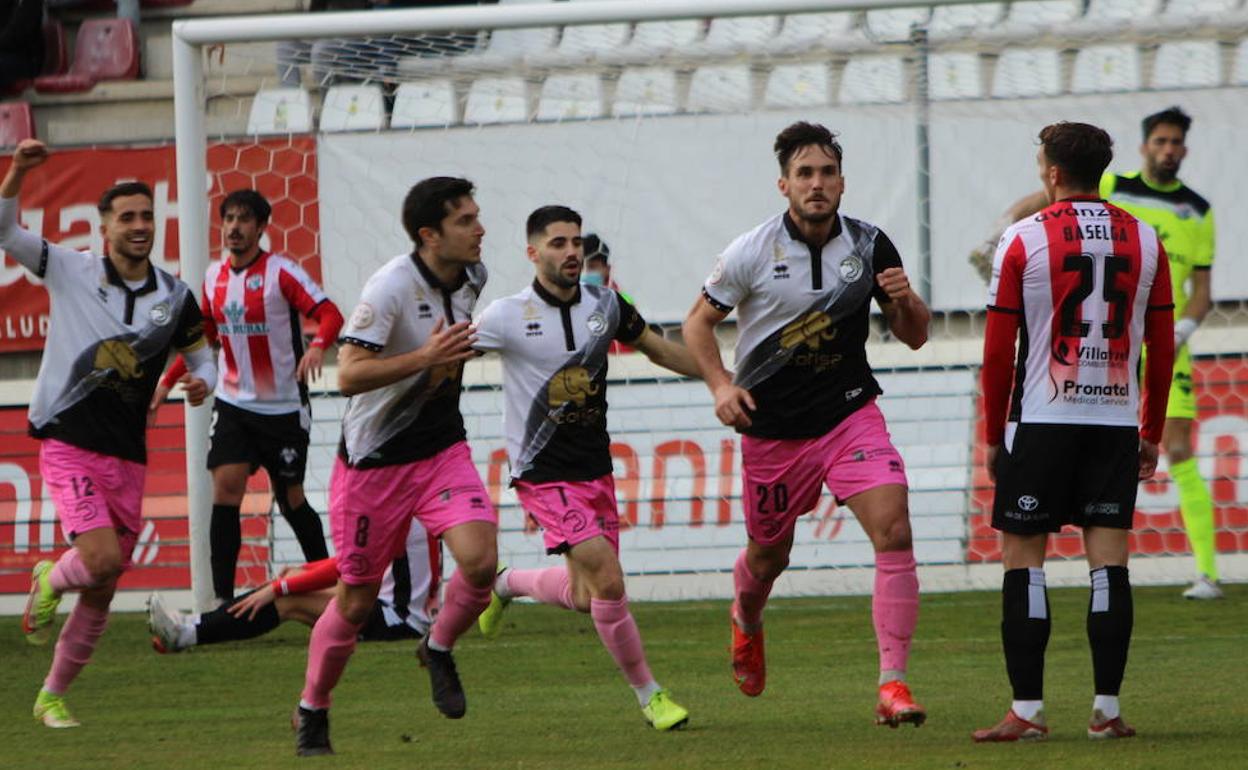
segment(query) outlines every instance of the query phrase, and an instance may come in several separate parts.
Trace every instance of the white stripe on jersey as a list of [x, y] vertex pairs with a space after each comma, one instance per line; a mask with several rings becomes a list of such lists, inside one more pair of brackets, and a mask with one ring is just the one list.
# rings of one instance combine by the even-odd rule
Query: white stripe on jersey
[[[422, 635], [429, 630], [440, 603], [436, 588], [441, 576], [433, 574], [435, 566], [440, 570], [440, 558], [434, 563], [434, 556], [441, 543], [435, 538], [430, 538], [418, 519], [413, 517], [406, 542], [406, 576], [395, 576], [393, 563], [384, 573], [378, 600], [382, 603], [387, 625], [393, 626], [405, 623]], [[396, 606], [396, 590], [399, 582], [405, 582], [407, 587], [406, 605], [402, 607]]]

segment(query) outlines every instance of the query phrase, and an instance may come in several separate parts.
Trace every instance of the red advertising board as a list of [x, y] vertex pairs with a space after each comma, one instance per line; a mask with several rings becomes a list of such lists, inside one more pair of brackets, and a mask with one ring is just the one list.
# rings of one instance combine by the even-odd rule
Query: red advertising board
[[[1212, 462], [1203, 459], [1201, 464], [1215, 503], [1216, 546], [1219, 552], [1248, 552], [1248, 468], [1243, 468], [1244, 441], [1248, 441], [1248, 359], [1234, 358], [1217, 360], [1196, 360], [1193, 377], [1197, 394], [1198, 416], [1194, 439], [1199, 456], [1212, 455]], [[1141, 484], [1131, 539], [1132, 553], [1153, 555], [1189, 553], [1173, 482], [1164, 469], [1152, 480]], [[982, 400], [978, 403], [971, 514], [967, 553], [968, 562], [1000, 561], [1001, 553], [998, 533], [990, 527], [993, 490], [984, 467], [985, 454]], [[1068, 527], [1049, 541], [1049, 557], [1079, 557], [1084, 553], [1079, 529]]]
[[[178, 273], [178, 201], [173, 144], [147, 148], [54, 149], [47, 162], [27, 175], [20, 198], [21, 224], [50, 241], [96, 253], [104, 253], [97, 202], [103, 190], [120, 181], [141, 180], [153, 187], [156, 231], [153, 260], [159, 267]], [[215, 209], [226, 192], [254, 186], [274, 205], [265, 247], [298, 260], [314, 279], [320, 282], [315, 138], [291, 137], [248, 143], [215, 144], [209, 147], [207, 160], [211, 183], [210, 255], [221, 253], [220, 220]], [[48, 299], [42, 284], [6, 254], [0, 264], [0, 353], [42, 349], [47, 330]], [[10, 159], [0, 158], [0, 176], [7, 170]]]

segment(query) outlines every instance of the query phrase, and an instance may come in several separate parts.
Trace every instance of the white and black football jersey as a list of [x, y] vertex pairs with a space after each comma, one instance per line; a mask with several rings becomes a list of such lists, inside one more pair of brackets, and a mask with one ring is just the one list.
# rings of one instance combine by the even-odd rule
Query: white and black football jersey
[[876, 274], [902, 263], [893, 243], [874, 225], [838, 214], [830, 241], [821, 245], [806, 243], [786, 210], [733, 241], [720, 256], [702, 291], [706, 301], [723, 312], [738, 309], [735, 383], [750, 391], [757, 405], [750, 427], [741, 432], [763, 438], [790, 439], [819, 437], [881, 392], [867, 360], [865, 345], [869, 329], [870, 299], [884, 304], [890, 300], [877, 284]]
[[590, 480], [612, 472], [606, 416], [608, 351], [613, 339], [628, 344], [636, 341], [646, 330], [646, 324], [636, 309], [616, 292], [604, 287], [580, 286], [571, 301], [563, 302], [549, 293], [535, 280], [531, 286], [516, 294], [491, 303], [477, 323], [477, 349], [501, 353], [504, 374], [505, 428], [512, 479], [533, 482]]
[[187, 284], [150, 264], [144, 281], [126, 282], [117, 272], [109, 258], [58, 246], [16, 226], [17, 199], [0, 199], [0, 218], [7, 226], [6, 252], [41, 279], [50, 296], [50, 326], [29, 411], [29, 433], [36, 438], [53, 438], [84, 449], [137, 462], [146, 462], [146, 411], [172, 348], [188, 354], [205, 346], [201, 313]]
[[[429, 457], [466, 438], [459, 403], [463, 365], [455, 364], [421, 371], [396, 383], [350, 397], [344, 419], [340, 453], [352, 467], [375, 467], [412, 462]], [[410, 352], [425, 344], [440, 319], [446, 326], [469, 320], [486, 281], [487, 271], [480, 263], [468, 267], [459, 286], [445, 286], [414, 253], [392, 258], [367, 281], [359, 302], [346, 323], [339, 341], [377, 352], [384, 358]]]

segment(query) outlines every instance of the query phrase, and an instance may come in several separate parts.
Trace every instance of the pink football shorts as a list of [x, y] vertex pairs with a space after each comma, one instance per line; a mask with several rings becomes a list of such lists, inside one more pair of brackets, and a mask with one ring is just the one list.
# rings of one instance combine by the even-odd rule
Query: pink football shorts
[[744, 436], [742, 440], [744, 500], [747, 531], [750, 538], [761, 545], [774, 545], [791, 537], [797, 517], [814, 509], [818, 502], [823, 484], [841, 502], [869, 489], [890, 484], [908, 486], [903, 461], [892, 443], [882, 414], [873, 399], [821, 437], [810, 439], [766, 439]]
[[603, 536], [619, 554], [619, 519], [613, 474], [607, 474], [589, 481], [568, 481], [537, 483], [515, 482], [515, 489], [522, 507], [544, 530], [544, 541], [548, 555], [565, 553], [573, 547], [594, 537]]
[[144, 464], [88, 450], [52, 439], [44, 439], [40, 448], [40, 473], [53, 499], [64, 537], [71, 543], [76, 536], [95, 529], [111, 528], [116, 531], [124, 570], [131, 566], [131, 558], [142, 524], [141, 512], [146, 468]]
[[350, 468], [340, 457], [335, 462], [330, 483], [330, 522], [342, 582], [353, 585], [379, 584], [386, 568], [393, 559], [405, 553], [405, 545], [412, 517], [418, 518], [429, 534], [436, 537], [458, 525], [474, 521], [497, 524], [497, 516], [471, 458], [467, 443], [461, 441], [428, 458], [409, 463], [365, 469]]

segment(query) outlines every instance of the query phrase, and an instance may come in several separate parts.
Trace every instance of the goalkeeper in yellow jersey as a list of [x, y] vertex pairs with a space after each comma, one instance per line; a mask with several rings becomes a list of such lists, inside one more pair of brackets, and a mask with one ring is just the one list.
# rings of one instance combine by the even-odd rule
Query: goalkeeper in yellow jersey
[[[1177, 178], [1186, 150], [1186, 136], [1193, 119], [1176, 106], [1148, 116], [1142, 122], [1143, 142], [1139, 150], [1145, 164], [1139, 171], [1121, 175], [1105, 172], [1100, 184], [1100, 195], [1157, 229], [1169, 258], [1175, 310], [1175, 363], [1162, 442], [1179, 495], [1181, 514], [1199, 574], [1182, 596], [1191, 599], [1221, 599], [1216, 562], [1214, 507], [1208, 485], [1200, 473], [1193, 451], [1192, 427], [1196, 414], [1191, 355], [1187, 342], [1211, 308], [1211, 268], [1214, 256], [1215, 230], [1211, 204]], [[1046, 204], [1041, 192], [1014, 203], [1003, 219], [1012, 222], [1036, 212]], [[998, 237], [994, 235], [986, 252], [990, 257]], [[976, 263], [980, 250], [972, 254], [972, 262]]]

